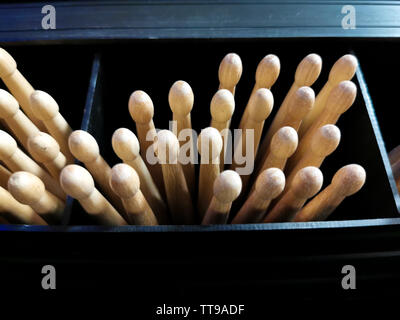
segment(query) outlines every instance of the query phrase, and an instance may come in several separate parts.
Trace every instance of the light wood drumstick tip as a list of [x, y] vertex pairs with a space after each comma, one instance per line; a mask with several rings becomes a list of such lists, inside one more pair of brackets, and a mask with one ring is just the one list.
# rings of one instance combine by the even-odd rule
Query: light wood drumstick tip
[[2, 48], [0, 48], [0, 76], [1, 78], [6, 77], [11, 74], [17, 69], [17, 65], [15, 60], [13, 58], [7, 51]]
[[57, 103], [52, 96], [45, 92], [40, 90], [35, 90], [30, 97], [30, 102], [32, 111], [34, 114], [34, 116], [43, 121], [52, 120], [59, 112], [59, 107]]
[[67, 166], [61, 171], [60, 178], [60, 183], [63, 189], [67, 194], [76, 199], [79, 200], [88, 198], [93, 192], [95, 188], [94, 180], [88, 171], [84, 168], [78, 165], [71, 164]]
[[37, 135], [33, 136], [28, 139], [28, 147], [29, 151], [36, 161], [43, 163], [46, 163], [54, 160], [58, 156], [60, 152], [60, 148], [58, 144], [54, 138], [48, 134], [40, 131]]
[[365, 182], [366, 178], [366, 174], [365, 169], [361, 166], [357, 164], [351, 164], [343, 167], [337, 171], [332, 180], [332, 184], [339, 194], [340, 193], [343, 197], [345, 197], [352, 195], [359, 191], [363, 186]]
[[81, 130], [77, 130], [72, 132], [68, 140], [68, 144], [71, 152], [78, 160], [84, 163], [88, 163], [96, 160], [100, 156], [100, 152], [98, 144], [96, 140], [92, 135], [85, 131]]
[[14, 138], [6, 132], [2, 130], [0, 130], [0, 158], [9, 158], [14, 154], [18, 147], [16, 142]]
[[313, 137], [311, 143], [311, 148], [313, 153], [321, 157], [325, 157], [334, 152], [339, 144], [341, 136], [340, 129], [335, 125], [329, 124], [319, 128]]
[[275, 83], [279, 75], [281, 66], [279, 58], [273, 54], [269, 54], [262, 59], [259, 63], [256, 70], [255, 80], [258, 87], [269, 88]]
[[283, 172], [278, 168], [269, 168], [260, 173], [256, 180], [255, 189], [258, 196], [265, 200], [270, 200], [275, 198], [281, 194], [284, 189], [285, 185], [285, 176]]
[[243, 67], [242, 62], [238, 54], [232, 53], [228, 53], [223, 59], [220, 64], [218, 74], [219, 80], [223, 88], [234, 88], [239, 81], [242, 74]]
[[240, 176], [237, 172], [230, 170], [225, 170], [215, 179], [213, 189], [214, 195], [218, 200], [219, 202], [224, 203], [230, 203], [234, 201], [240, 194], [242, 187], [242, 182]]
[[127, 199], [132, 197], [136, 195], [136, 194], [140, 189], [140, 179], [137, 173], [131, 166], [124, 164], [116, 164], [112, 169], [110, 179], [110, 185], [113, 190], [119, 197], [123, 199]]
[[209, 127], [202, 130], [198, 138], [198, 150], [200, 154], [202, 159], [204, 159], [210, 163], [214, 160], [218, 158], [221, 152], [223, 145], [222, 137], [218, 130], [212, 127]]
[[288, 108], [288, 114], [295, 114], [297, 119], [303, 119], [314, 106], [315, 98], [315, 94], [312, 88], [305, 86], [301, 86], [294, 94], [293, 99], [291, 99]]
[[138, 140], [136, 136], [133, 132], [128, 129], [124, 128], [120, 128], [115, 131], [112, 137], [112, 146], [114, 151], [121, 160], [126, 161], [133, 161], [139, 156], [140, 152], [140, 145]]
[[154, 143], [154, 149], [156, 154], [158, 158], [162, 164], [176, 164], [177, 162], [179, 151], [179, 142], [177, 138], [171, 131], [167, 130], [160, 130], [157, 134]]
[[225, 122], [230, 120], [233, 114], [235, 107], [235, 102], [234, 98], [232, 94], [229, 90], [225, 89], [219, 89], [214, 95], [211, 101], [210, 105], [210, 109], [211, 115], [214, 120], [218, 122]]
[[149, 123], [152, 119], [154, 115], [154, 106], [152, 101], [149, 95], [143, 91], [137, 90], [132, 93], [129, 99], [128, 105], [130, 114], [134, 121], [140, 124], [145, 124]]
[[45, 186], [41, 180], [36, 176], [28, 172], [20, 171], [12, 174], [8, 181], [8, 189], [15, 199], [20, 202], [28, 205], [36, 203], [39, 201], [45, 192]]
[[316, 194], [321, 188], [323, 183], [323, 177], [322, 173], [318, 168], [311, 166], [302, 169], [297, 172], [289, 189], [299, 198], [306, 199], [310, 198]]
[[181, 80], [179, 80], [174, 83], [170, 89], [168, 99], [170, 107], [173, 113], [181, 117], [188, 115], [191, 111], [193, 107], [194, 101], [194, 95], [192, 89], [188, 83]]
[[346, 54], [336, 61], [334, 65], [333, 65], [329, 74], [329, 81], [333, 84], [337, 84], [342, 81], [346, 80], [350, 80], [354, 75], [358, 66], [358, 62], [356, 57], [355, 56], [350, 54]]
[[346, 80], [339, 83], [331, 92], [328, 98], [325, 110], [335, 110], [336, 113], [341, 114], [349, 109], [353, 103], [356, 97], [357, 92], [357, 88], [355, 84], [348, 80]]
[[296, 70], [295, 77], [295, 83], [299, 84], [303, 86], [311, 86], [315, 82], [319, 75], [321, 71], [322, 67], [322, 58], [317, 54], [313, 53], [308, 55], [301, 61]]
[[0, 117], [5, 119], [13, 116], [17, 113], [19, 109], [19, 105], [16, 99], [8, 92], [6, 90], [0, 89]]
[[285, 159], [291, 156], [295, 152], [298, 145], [298, 136], [296, 130], [288, 126], [286, 126], [279, 129], [274, 135], [271, 141], [270, 149], [272, 154], [278, 158]]
[[255, 93], [251, 95], [248, 106], [248, 112], [249, 118], [256, 122], [261, 122], [265, 120], [269, 115], [273, 109], [274, 99], [272, 94], [270, 90], [265, 88], [259, 88]]

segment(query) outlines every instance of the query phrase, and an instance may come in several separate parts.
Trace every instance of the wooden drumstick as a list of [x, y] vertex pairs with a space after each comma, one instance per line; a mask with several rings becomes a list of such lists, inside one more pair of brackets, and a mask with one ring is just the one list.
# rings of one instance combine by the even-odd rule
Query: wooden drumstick
[[59, 113], [59, 107], [57, 103], [50, 95], [45, 92], [37, 90], [33, 92], [30, 98], [31, 107], [36, 117], [40, 119], [44, 124], [49, 132], [59, 144], [61, 151], [65, 156], [68, 164], [72, 164], [75, 160], [68, 147], [68, 141], [69, 135], [73, 132], [70, 126], [63, 116]]
[[393, 176], [395, 180], [397, 188], [399, 191], [400, 193], [400, 161], [398, 161], [391, 165]]
[[[259, 63], [256, 70], [255, 79], [255, 83], [251, 94], [249, 100], [250, 102], [251, 97], [258, 89], [262, 88], [271, 89], [278, 77], [280, 72], [280, 62], [279, 58], [275, 55], [269, 54], [262, 59]], [[248, 115], [248, 105], [247, 103], [242, 119], [246, 119]]]
[[221, 173], [215, 180], [213, 186], [213, 194], [212, 199], [202, 221], [201, 225], [220, 224], [226, 224], [227, 222], [232, 203], [239, 195], [242, 189], [242, 184], [240, 176], [234, 171], [230, 170], [226, 170]]
[[[193, 91], [188, 83], [184, 81], [176, 81], [170, 89], [168, 98], [170, 107], [173, 113], [173, 120], [176, 121], [177, 130], [176, 134], [182, 149], [182, 145], [190, 144], [189, 148], [191, 157], [189, 163], [181, 164], [184, 172], [188, 187], [192, 197], [194, 196], [195, 184], [194, 154], [194, 149], [191, 120], [191, 115], [190, 113], [193, 107], [194, 99]], [[182, 130], [186, 130], [181, 133], [185, 135], [182, 137], [179, 136]], [[186, 159], [187, 155], [183, 154], [184, 158]]]
[[42, 181], [34, 175], [28, 172], [21, 171], [12, 174], [8, 182], [8, 190], [16, 200], [23, 204], [28, 205], [45, 220], [48, 224], [57, 224], [61, 222], [62, 217], [65, 205], [62, 201], [46, 190]]
[[143, 91], [137, 90], [132, 93], [129, 99], [129, 111], [132, 118], [135, 121], [137, 134], [141, 148], [141, 154], [161, 194], [164, 196], [166, 192], [164, 185], [161, 167], [159, 163], [153, 165], [149, 163], [146, 155], [148, 148], [152, 146], [157, 135], [157, 133], [153, 122], [154, 108], [151, 98]]
[[135, 134], [131, 131], [124, 128], [120, 128], [113, 133], [112, 140], [112, 147], [117, 156], [125, 163], [131, 166], [137, 173], [140, 179], [140, 186], [142, 192], [156, 216], [160, 224], [166, 224], [168, 221], [167, 207], [144, 162], [140, 155], [140, 147], [139, 142]]
[[[264, 126], [264, 122], [270, 114], [272, 110], [274, 102], [273, 95], [269, 89], [262, 88], [259, 89], [251, 96], [248, 107], [248, 115], [245, 121], [242, 121], [239, 127], [242, 130], [241, 137], [234, 151], [234, 157], [231, 169], [234, 170], [241, 165], [236, 162], [243, 155], [250, 156], [247, 153], [247, 140], [246, 138], [247, 130], [253, 130], [254, 136], [252, 143], [253, 143], [253, 150], [252, 150], [254, 157], [257, 153], [258, 147], [261, 137], [262, 131]], [[244, 185], [242, 189], [245, 189], [245, 184], [243, 180], [242, 181]], [[254, 158], [249, 161], [254, 162]]]
[[223, 145], [220, 156], [220, 171], [223, 171], [224, 168], [226, 151], [228, 143], [230, 122], [235, 108], [235, 102], [234, 98], [232, 94], [229, 90], [225, 89], [220, 89], [214, 95], [211, 101], [210, 106], [210, 111], [212, 119], [210, 126], [217, 129], [220, 133], [223, 141]]
[[220, 84], [218, 89], [226, 89], [230, 91], [234, 96], [236, 86], [239, 81], [241, 77], [243, 68], [242, 66], [242, 62], [240, 58], [237, 54], [233, 53], [228, 53], [223, 59], [220, 64], [218, 74]]
[[[282, 126], [289, 126], [293, 128], [297, 131], [301, 124], [302, 120], [312, 109], [314, 104], [315, 98], [314, 91], [309, 87], [303, 86], [296, 90], [288, 103], [286, 115], [283, 118], [282, 122]], [[259, 150], [259, 157], [256, 158], [261, 159], [259, 163], [263, 163], [268, 155], [268, 150], [273, 136], [276, 132], [271, 131], [273, 130], [269, 130], [263, 140]]]
[[355, 164], [350, 164], [339, 169], [333, 178], [331, 184], [322, 191], [303, 208], [295, 217], [294, 221], [298, 222], [311, 221], [316, 221], [325, 220], [339, 205], [345, 198], [358, 192], [364, 184], [366, 179], [366, 172], [362, 166]]
[[85, 210], [88, 213], [98, 220], [102, 224], [113, 226], [126, 225], [127, 223], [124, 219], [106, 199], [95, 187], [93, 178], [85, 168], [77, 165], [67, 165], [62, 171], [60, 175], [60, 183], [65, 192], [73, 198], [77, 199]]
[[111, 168], [100, 154], [99, 146], [95, 138], [87, 132], [82, 130], [77, 130], [72, 132], [68, 140], [69, 147], [71, 152], [74, 157], [83, 163], [94, 179], [98, 184], [104, 194], [122, 215], [125, 211], [121, 199], [117, 196], [111, 188], [109, 182], [111, 174]]
[[60, 152], [60, 148], [58, 144], [54, 138], [48, 134], [43, 132], [39, 132], [36, 136], [33, 136], [28, 139], [28, 149], [33, 158], [38, 162], [43, 164], [54, 179], [59, 180], [59, 175], [62, 169], [67, 165], [67, 161], [64, 155]]
[[316, 98], [314, 107], [307, 115], [303, 120], [300, 127], [299, 131], [299, 137], [302, 137], [315, 120], [321, 114], [324, 109], [329, 95], [333, 88], [338, 85], [341, 81], [348, 80], [352, 79], [356, 71], [358, 64], [356, 57], [350, 54], [346, 54], [336, 61], [331, 70], [329, 74], [328, 80], [324, 86], [318, 94]]
[[310, 148], [306, 154], [299, 160], [295, 166], [290, 172], [286, 172], [287, 176], [287, 186], [291, 186], [290, 185], [296, 173], [301, 169], [308, 166], [313, 166], [319, 168], [323, 162], [325, 158], [335, 151], [338, 146], [340, 142], [341, 135], [340, 131], [338, 127], [334, 125], [329, 124], [319, 128], [316, 132], [311, 142]]
[[296, 149], [298, 145], [298, 138], [296, 130], [291, 127], [283, 127], [275, 133], [272, 139], [268, 154], [260, 170], [260, 172], [272, 167], [277, 168], [284, 170], [286, 163], [288, 158], [292, 156]]
[[390, 151], [388, 155], [390, 163], [392, 166], [397, 162], [400, 160], [400, 145]]
[[136, 225], [158, 225], [158, 222], [153, 212], [140, 189], [140, 180], [138, 175], [133, 168], [126, 164], [117, 164], [112, 169], [112, 173], [110, 179], [110, 184], [115, 193], [121, 198], [125, 208], [130, 223]]
[[0, 118], [4, 119], [8, 127], [19, 141], [23, 145], [26, 150], [28, 149], [27, 144], [28, 138], [37, 134], [39, 130], [29, 118], [23, 113], [19, 107], [17, 100], [10, 94], [7, 91], [0, 89]]
[[336, 124], [342, 114], [350, 108], [356, 97], [357, 89], [354, 83], [346, 80], [339, 83], [331, 92], [329, 96], [324, 110], [309, 128], [300, 141], [299, 145], [295, 153], [288, 162], [287, 166], [287, 170], [291, 170], [302, 157], [308, 152], [315, 132], [321, 127], [327, 124]]
[[179, 147], [179, 143], [175, 135], [170, 130], [163, 130], [159, 131], [154, 145], [157, 156], [161, 164], [165, 187], [168, 204], [172, 218], [173, 223], [180, 224], [190, 224], [194, 223], [195, 218], [192, 200], [189, 192], [182, 168], [178, 161]]
[[10, 54], [4, 50], [5, 49], [0, 48], [0, 77], [6, 85], [12, 94], [16, 99], [24, 112], [35, 125], [41, 130], [46, 130], [42, 122], [37, 118], [35, 116], [31, 109], [30, 101], [30, 97], [34, 90], [27, 80], [22, 75], [17, 68], [17, 64]]
[[57, 181], [51, 177], [48, 173], [29, 157], [22, 151], [18, 148], [15, 140], [7, 133], [1, 130], [0, 131], [0, 158], [12, 172], [21, 171], [26, 171], [31, 173], [35, 175], [42, 180], [46, 187], [46, 189], [58, 197], [62, 200], [66, 200], [66, 195], [61, 188]]
[[12, 173], [6, 168], [4, 166], [0, 165], [0, 186], [4, 188], [8, 188], [7, 187], [8, 180]]
[[233, 220], [231, 224], [254, 223], [261, 222], [272, 200], [279, 196], [285, 187], [285, 176], [281, 170], [277, 168], [270, 168], [263, 171], [257, 178], [254, 189], [242, 207]]
[[212, 188], [215, 180], [220, 174], [219, 158], [222, 148], [222, 138], [218, 130], [212, 127], [209, 127], [202, 130], [198, 138], [198, 150], [201, 156], [199, 175], [199, 183], [198, 200], [197, 204], [198, 208], [198, 212], [201, 219], [203, 218], [213, 196], [213, 192]]
[[295, 216], [301, 209], [306, 201], [317, 193], [321, 189], [323, 181], [323, 176], [321, 172], [318, 168], [309, 166], [311, 167], [306, 167], [298, 171], [286, 194], [281, 198], [267, 215], [264, 220], [264, 222], [279, 222], [292, 221]]
[[307, 86], [310, 87], [317, 79], [321, 71], [322, 65], [322, 60], [320, 56], [316, 54], [309, 54], [301, 61], [296, 70], [294, 82], [281, 105], [267, 133], [272, 137], [275, 132], [284, 126], [283, 122], [287, 112], [288, 107], [290, 102], [293, 98], [293, 96], [298, 89], [303, 86]]
[[16, 220], [24, 224], [35, 225], [47, 225], [47, 223], [29, 206], [22, 204], [15, 199], [7, 190], [0, 186], [0, 213], [4, 215], [6, 219], [11, 221]]

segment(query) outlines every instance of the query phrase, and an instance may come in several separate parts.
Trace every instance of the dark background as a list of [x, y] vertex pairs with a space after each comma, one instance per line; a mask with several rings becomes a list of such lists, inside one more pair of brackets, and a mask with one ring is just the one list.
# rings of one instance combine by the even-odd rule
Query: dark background
[[[366, 186], [360, 194], [346, 200], [330, 220], [342, 220], [342, 224], [329, 223], [310, 226], [303, 230], [278, 225], [279, 230], [265, 230], [256, 226], [246, 230], [201, 232], [197, 231], [151, 232], [135, 227], [124, 231], [108, 229], [55, 229], [51, 232], [0, 231], [0, 293], [10, 298], [12, 293], [35, 298], [44, 293], [40, 286], [42, 265], [53, 264], [57, 271], [57, 291], [45, 293], [45, 299], [69, 294], [68, 306], [87, 301], [97, 295], [112, 300], [121, 298], [118, 310], [130, 309], [131, 314], [141, 311], [151, 319], [155, 305], [166, 303], [187, 304], [219, 303], [246, 304], [246, 317], [252, 319], [257, 315], [269, 313], [265, 307], [282, 303], [328, 303], [339, 300], [348, 303], [362, 300], [387, 299], [397, 297], [400, 261], [400, 229], [393, 197], [360, 91], [354, 108], [339, 121], [345, 134], [342, 149], [323, 165], [328, 181], [339, 167], [353, 160], [371, 167]], [[317, 93], [325, 81], [331, 65], [342, 55], [351, 51], [357, 55], [368, 86], [387, 150], [399, 144], [396, 125], [397, 83], [399, 42], [396, 37], [376, 38], [377, 31], [371, 31], [371, 37], [341, 37], [323, 38], [323, 28], [309, 27], [309, 34], [320, 32], [320, 37], [296, 37], [296, 28], [291, 28], [292, 36], [284, 39], [270, 38], [267, 32], [260, 40], [259, 29], [254, 38], [235, 37], [232, 30], [230, 39], [219, 38], [209, 31], [209, 36], [201, 39], [154, 39], [86, 40], [92, 36], [106, 35], [112, 28], [91, 32], [82, 29], [80, 41], [76, 29], [61, 30], [59, 39], [46, 41], [40, 31], [25, 32], [26, 41], [21, 41], [21, 33], [15, 34], [15, 42], [1, 41], [13, 37], [11, 18], [6, 30], [0, 30], [0, 43], [15, 57], [22, 72], [35, 88], [49, 92], [59, 103], [63, 114], [74, 129], [79, 129], [85, 107], [93, 106], [86, 100], [91, 76], [93, 59], [97, 53], [101, 63], [99, 91], [93, 105], [104, 109], [104, 117], [92, 114], [91, 131], [101, 139], [102, 152], [111, 165], [118, 162], [110, 148], [111, 133], [120, 126], [134, 127], [127, 111], [127, 101], [132, 90], [141, 89], [150, 94], [156, 108], [155, 127], [166, 127], [171, 116], [167, 101], [168, 91], [173, 82], [179, 79], [189, 82], [195, 92], [195, 104], [192, 116], [194, 128], [199, 129], [209, 124], [209, 102], [218, 86], [217, 71], [219, 62], [227, 52], [236, 52], [242, 57], [244, 72], [237, 89], [236, 111], [244, 107], [252, 87], [255, 68], [264, 55], [275, 52], [281, 60], [281, 74], [273, 89], [276, 109], [291, 85], [296, 66], [307, 53], [316, 52], [323, 58], [323, 72], [313, 87]], [[348, 264], [355, 265], [357, 272], [357, 290], [346, 291], [341, 288], [342, 267]], [[83, 211], [75, 204], [70, 221], [89, 223]], [[354, 226], [349, 220], [384, 217], [388, 219], [372, 221], [370, 226]], [[382, 22], [382, 36], [392, 26], [388, 15]], [[371, 16], [378, 13], [382, 6], [370, 7]], [[243, 14], [243, 20], [234, 22], [239, 25], [252, 18]], [[69, 33], [75, 36], [75, 40], [61, 38]], [[238, 123], [240, 112], [235, 112], [233, 123]], [[180, 30], [169, 31], [180, 38]], [[368, 29], [360, 27], [357, 31], [367, 33]], [[281, 11], [290, 8], [276, 4]], [[102, 304], [101, 308], [108, 309], [111, 304]], [[314, 15], [318, 24], [318, 10]], [[282, 21], [282, 31], [286, 22]]]

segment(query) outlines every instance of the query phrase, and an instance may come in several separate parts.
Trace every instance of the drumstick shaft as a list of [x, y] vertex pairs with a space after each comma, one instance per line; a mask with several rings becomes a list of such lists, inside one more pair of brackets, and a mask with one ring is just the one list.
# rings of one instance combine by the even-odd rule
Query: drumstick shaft
[[47, 225], [47, 223], [35, 212], [33, 210], [30, 206], [24, 205], [15, 200], [9, 192], [5, 188], [0, 187], [0, 211], [4, 214], [7, 219], [8, 216], [12, 220], [16, 219], [22, 223], [26, 224], [39, 225]]

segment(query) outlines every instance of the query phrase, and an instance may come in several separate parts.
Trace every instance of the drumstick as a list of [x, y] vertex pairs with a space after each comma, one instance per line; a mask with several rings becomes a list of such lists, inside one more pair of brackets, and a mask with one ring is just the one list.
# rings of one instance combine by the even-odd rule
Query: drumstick
[[161, 164], [168, 204], [172, 218], [173, 223], [180, 224], [190, 224], [194, 223], [194, 213], [192, 201], [182, 168], [178, 161], [179, 143], [175, 135], [170, 130], [162, 130], [158, 132], [155, 142], [155, 151]]
[[288, 106], [290, 102], [293, 98], [293, 96], [298, 89], [303, 86], [307, 86], [310, 87], [317, 79], [321, 71], [322, 65], [322, 60], [320, 56], [316, 54], [309, 54], [301, 61], [296, 70], [295, 75], [295, 80], [286, 96], [278, 110], [278, 111], [267, 133], [272, 137], [275, 132], [280, 128], [284, 126], [283, 121], [286, 115]]
[[70, 126], [63, 116], [59, 113], [59, 107], [57, 103], [50, 95], [45, 92], [38, 90], [34, 91], [30, 98], [32, 110], [36, 117], [42, 121], [46, 127], [48, 131], [54, 138], [58, 143], [60, 147], [61, 151], [65, 156], [68, 164], [74, 163], [74, 158], [70, 151], [68, 147], [68, 141], [69, 135], [73, 132]]
[[43, 164], [54, 179], [59, 180], [59, 175], [62, 169], [67, 165], [67, 161], [64, 155], [60, 152], [60, 148], [58, 144], [55, 139], [51, 136], [43, 132], [39, 132], [36, 136], [33, 136], [28, 139], [28, 149], [33, 158], [38, 162]]
[[212, 199], [202, 221], [202, 225], [219, 224], [226, 224], [228, 218], [232, 203], [239, 195], [241, 191], [242, 183], [239, 175], [234, 171], [230, 170], [226, 170], [219, 175], [215, 180], [213, 186], [213, 194]]
[[288, 162], [287, 166], [287, 170], [291, 170], [296, 164], [308, 151], [314, 134], [318, 129], [326, 124], [336, 124], [342, 114], [350, 108], [356, 97], [357, 89], [354, 83], [350, 81], [341, 81], [331, 92], [329, 96], [324, 110], [309, 128], [300, 141], [300, 143], [295, 153]]
[[317, 193], [321, 188], [323, 181], [323, 176], [321, 172], [318, 168], [310, 166], [311, 167], [306, 167], [297, 172], [292, 184], [290, 185], [287, 193], [281, 198], [267, 215], [264, 220], [264, 222], [280, 222], [291, 221], [301, 209], [306, 201]]
[[397, 162], [400, 160], [400, 145], [390, 151], [388, 155], [390, 163], [392, 166]]
[[365, 182], [366, 176], [365, 170], [360, 165], [352, 164], [343, 167], [337, 171], [332, 180], [331, 184], [322, 191], [303, 208], [296, 216], [294, 220], [297, 222], [325, 220], [339, 205], [345, 198], [356, 193], [361, 189]]
[[112, 146], [114, 151], [121, 160], [132, 167], [137, 173], [140, 179], [140, 187], [142, 192], [156, 216], [160, 224], [166, 224], [168, 221], [167, 207], [144, 162], [140, 155], [140, 147], [139, 142], [135, 134], [131, 131], [124, 128], [120, 128], [113, 133], [112, 140]]
[[232, 94], [229, 90], [223, 89], [219, 89], [214, 95], [211, 101], [210, 106], [210, 111], [212, 119], [210, 126], [217, 129], [220, 133], [223, 141], [223, 145], [220, 156], [220, 171], [223, 171], [224, 168], [226, 151], [228, 143], [230, 122], [235, 108], [235, 102], [234, 98]]
[[67, 198], [57, 181], [52, 178], [48, 173], [29, 157], [22, 151], [18, 148], [15, 140], [7, 133], [1, 130], [0, 131], [0, 158], [12, 172], [21, 171], [26, 171], [31, 173], [35, 175], [42, 180], [46, 187], [46, 189], [58, 197], [63, 200]]
[[[289, 126], [293, 128], [297, 131], [303, 119], [313, 107], [315, 99], [314, 91], [309, 87], [303, 86], [298, 89], [294, 92], [292, 97], [288, 103], [287, 112], [283, 119], [281, 123], [282, 127], [285, 126]], [[259, 164], [264, 162], [268, 154], [268, 150], [273, 136], [276, 132], [269, 129], [266, 135], [263, 140], [261, 145], [259, 149], [259, 156], [256, 158], [260, 160]], [[277, 128], [278, 131], [281, 128]]]
[[110, 180], [110, 184], [115, 193], [121, 198], [127, 214], [129, 222], [136, 225], [158, 225], [157, 219], [142, 193], [140, 189], [140, 180], [138, 175], [133, 168], [126, 164], [117, 164], [112, 169]]
[[243, 68], [242, 66], [242, 62], [240, 58], [237, 54], [233, 53], [228, 53], [223, 59], [220, 64], [218, 73], [219, 83], [220, 81], [219, 89], [226, 89], [230, 91], [235, 96], [235, 88], [241, 77]]
[[316, 131], [312, 139], [310, 147], [307, 153], [304, 154], [304, 157], [300, 159], [292, 170], [286, 172], [287, 176], [287, 186], [291, 186], [290, 185], [296, 173], [301, 169], [308, 166], [313, 166], [319, 168], [323, 162], [326, 157], [335, 151], [338, 146], [340, 141], [341, 135], [340, 131], [338, 127], [334, 125], [329, 124], [321, 127]]
[[257, 178], [254, 189], [240, 210], [232, 221], [232, 224], [255, 223], [261, 222], [272, 200], [279, 196], [285, 187], [285, 177], [281, 169], [275, 168], [270, 168], [263, 171]]
[[307, 115], [303, 120], [300, 128], [298, 132], [300, 137], [302, 137], [315, 120], [321, 114], [324, 109], [329, 95], [333, 88], [338, 85], [341, 81], [348, 80], [352, 79], [356, 71], [358, 63], [356, 57], [350, 54], [346, 54], [336, 61], [331, 70], [329, 74], [328, 80], [324, 86], [318, 94], [316, 98], [314, 107]]
[[212, 188], [215, 180], [220, 175], [219, 158], [222, 148], [222, 138], [218, 130], [212, 127], [209, 127], [202, 130], [198, 138], [198, 150], [201, 156], [199, 175], [198, 208], [198, 212], [201, 219], [203, 218], [212, 198], [213, 194]]
[[[242, 155], [250, 156], [247, 152], [247, 137], [246, 139], [247, 130], [253, 130], [254, 136], [251, 142], [253, 145], [253, 150], [252, 150], [254, 157], [257, 153], [259, 143], [264, 125], [264, 122], [270, 114], [272, 110], [274, 102], [273, 96], [270, 90], [263, 88], [256, 91], [251, 97], [248, 108], [248, 115], [246, 120], [241, 122], [239, 129], [242, 129], [241, 136], [234, 152], [234, 157], [231, 169], [234, 170], [239, 166], [238, 161]], [[245, 190], [247, 183], [247, 179], [250, 175], [242, 175], [243, 189]], [[254, 158], [249, 161], [254, 162]]]
[[283, 127], [276, 132], [272, 139], [268, 154], [264, 162], [261, 167], [260, 172], [272, 167], [277, 168], [284, 170], [286, 163], [288, 158], [292, 156], [296, 149], [298, 145], [298, 139], [296, 130], [291, 127]]
[[4, 50], [5, 49], [0, 48], [0, 77], [6, 85], [12, 94], [16, 99], [21, 107], [29, 118], [41, 131], [46, 130], [44, 126], [38, 118], [36, 118], [31, 109], [30, 101], [30, 97], [34, 90], [30, 84], [17, 69], [17, 65], [15, 61], [9, 53]]
[[[255, 83], [250, 96], [249, 100], [250, 102], [251, 97], [257, 90], [261, 88], [265, 88], [270, 90], [276, 81], [279, 75], [280, 71], [280, 62], [279, 58], [275, 55], [269, 54], [262, 59], [259, 63], [256, 70], [255, 79]], [[246, 121], [248, 114], [248, 107], [249, 103], [248, 102], [244, 111], [242, 119]]]
[[22, 204], [15, 199], [7, 190], [0, 186], [0, 212], [4, 215], [7, 220], [16, 220], [24, 224], [35, 225], [47, 225], [47, 223], [29, 206]]
[[100, 154], [99, 146], [95, 138], [87, 132], [82, 130], [75, 130], [69, 137], [68, 142], [70, 150], [74, 157], [83, 163], [105, 195], [122, 215], [125, 211], [121, 199], [117, 196], [111, 188], [109, 182], [111, 174], [111, 168]]
[[17, 100], [10, 94], [7, 91], [0, 89], [0, 117], [4, 119], [8, 127], [19, 141], [23, 145], [26, 150], [28, 149], [27, 144], [28, 138], [37, 134], [39, 130], [27, 116], [23, 113], [19, 107]]
[[153, 103], [150, 97], [143, 91], [137, 90], [132, 93], [129, 99], [129, 111], [132, 118], [135, 121], [137, 134], [140, 144], [142, 158], [145, 160], [149, 170], [161, 194], [164, 196], [166, 191], [164, 188], [163, 176], [160, 164], [158, 163], [152, 165], [148, 162], [147, 153], [148, 148], [152, 146], [157, 133], [153, 123], [154, 109]]
[[11, 175], [11, 173], [8, 169], [1, 165], [0, 166], [0, 186], [4, 188], [8, 188], [7, 187], [8, 180]]
[[391, 165], [393, 176], [395, 180], [396, 184], [398, 190], [400, 190], [400, 161], [398, 161]]
[[28, 205], [45, 220], [48, 224], [57, 224], [61, 221], [65, 205], [62, 201], [46, 190], [42, 181], [34, 175], [28, 172], [21, 171], [12, 174], [8, 182], [8, 190], [16, 200], [23, 204]]
[[95, 187], [93, 178], [85, 168], [77, 165], [67, 165], [62, 171], [60, 175], [60, 183], [65, 192], [73, 198], [77, 199], [84, 209], [88, 213], [98, 220], [100, 223], [111, 226], [126, 225], [126, 221]]
[[[181, 152], [186, 149], [185, 145], [189, 143], [189, 151], [192, 159], [187, 163], [183, 164], [181, 160], [182, 169], [183, 169], [187, 184], [192, 197], [194, 196], [195, 182], [194, 157], [194, 150], [191, 120], [191, 115], [190, 113], [193, 107], [194, 99], [193, 91], [188, 83], [184, 81], [176, 81], [170, 89], [168, 99], [170, 107], [173, 113], [173, 120], [176, 121], [177, 130], [176, 134], [181, 147]], [[186, 159], [186, 152], [179, 155], [182, 156]], [[184, 135], [180, 138], [180, 133]], [[181, 133], [182, 130], [186, 130], [185, 131]]]

